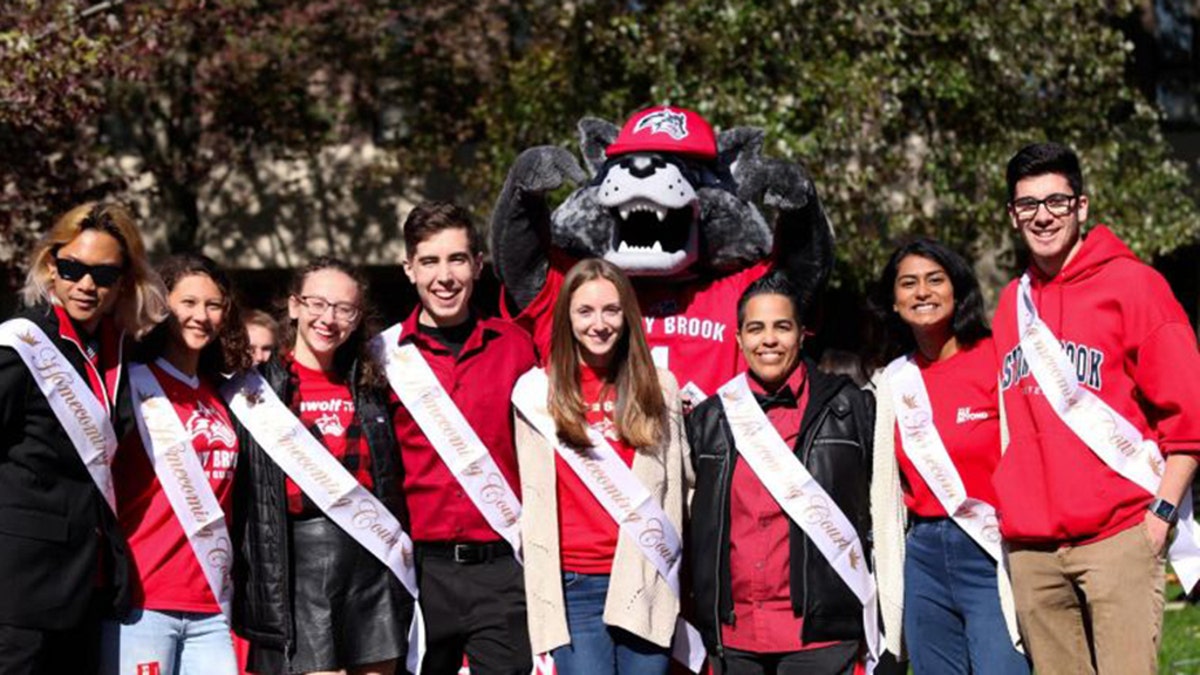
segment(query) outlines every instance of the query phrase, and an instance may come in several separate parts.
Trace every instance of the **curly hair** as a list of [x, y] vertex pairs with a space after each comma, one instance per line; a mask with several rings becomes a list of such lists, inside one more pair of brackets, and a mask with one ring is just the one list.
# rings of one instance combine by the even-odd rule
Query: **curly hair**
[[[247, 334], [241, 316], [240, 308], [228, 277], [212, 259], [198, 254], [176, 254], [165, 259], [157, 268], [169, 294], [181, 279], [194, 275], [202, 275], [211, 279], [221, 292], [225, 307], [224, 317], [215, 339], [203, 348], [200, 355], [198, 371], [208, 375], [241, 373], [253, 366]], [[144, 362], [162, 355], [169, 337], [172, 321], [166, 320], [157, 325], [139, 344], [137, 357]]]
[[[288, 295], [280, 303], [286, 307], [288, 297], [299, 297], [309, 276], [322, 270], [335, 270], [351, 278], [358, 286], [360, 298], [360, 315], [357, 326], [347, 340], [336, 351], [334, 357], [334, 368], [339, 375], [349, 380], [357, 363], [356, 384], [362, 387], [374, 389], [384, 388], [386, 382], [383, 367], [375, 358], [370, 347], [370, 340], [381, 330], [381, 321], [375, 307], [368, 301], [369, 285], [364, 273], [355, 266], [341, 259], [330, 256], [318, 256], [294, 273], [288, 288]], [[293, 319], [281, 322], [278, 342], [281, 351], [290, 352], [294, 350], [297, 333], [297, 321]]]

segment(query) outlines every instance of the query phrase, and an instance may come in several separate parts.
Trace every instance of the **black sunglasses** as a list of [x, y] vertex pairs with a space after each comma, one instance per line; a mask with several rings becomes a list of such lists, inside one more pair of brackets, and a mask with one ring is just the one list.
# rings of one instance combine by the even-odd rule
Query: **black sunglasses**
[[55, 257], [55, 263], [58, 276], [66, 281], [77, 282], [90, 275], [93, 281], [97, 287], [106, 288], [115, 284], [123, 274], [123, 267], [118, 265], [101, 264], [97, 265], [89, 265], [72, 259]]

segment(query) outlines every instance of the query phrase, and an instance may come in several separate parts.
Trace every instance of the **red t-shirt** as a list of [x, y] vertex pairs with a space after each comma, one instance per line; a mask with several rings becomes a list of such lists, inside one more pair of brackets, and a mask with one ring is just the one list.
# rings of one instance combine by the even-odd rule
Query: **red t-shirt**
[[[735, 623], [722, 625], [722, 640], [727, 647], [750, 652], [765, 653], [789, 652], [831, 646], [837, 642], [803, 643], [800, 637], [804, 618], [794, 613], [790, 591], [790, 520], [747, 463], [739, 459], [735, 462], [730, 495], [730, 577]], [[768, 419], [790, 447], [794, 447], [800, 435], [803, 414], [808, 398], [806, 368], [802, 362], [785, 384], [796, 396], [796, 406], [773, 406], [766, 411]], [[766, 393], [761, 384], [752, 376], [748, 378], [751, 391], [758, 394]]]
[[[135, 430], [124, 438], [114, 459], [113, 470], [120, 525], [128, 540], [132, 560], [139, 582], [133, 601], [136, 606], [155, 610], [215, 613], [220, 611], [202, 570], [153, 469], [139, 433]], [[238, 454], [238, 444], [229, 414], [221, 397], [206, 378], [189, 378], [161, 359], [149, 367], [192, 438], [193, 445], [228, 523], [230, 516], [234, 475]]]
[[[564, 570], [587, 574], [610, 574], [619, 533], [619, 526], [569, 465], [556, 452], [555, 459], [557, 487], [558, 517], [560, 532], [561, 565]], [[637, 450], [620, 438], [612, 419], [615, 409], [616, 390], [605, 386], [605, 374], [581, 364], [580, 375], [581, 394], [587, 408], [586, 420], [589, 424], [600, 430], [626, 465], [631, 467]]]
[[[736, 342], [736, 304], [742, 292], [770, 269], [770, 263], [765, 261], [748, 268], [719, 278], [684, 281], [643, 277], [635, 279], [635, 288], [644, 318], [645, 332], [656, 366], [670, 370], [679, 382], [682, 396], [688, 400], [691, 382], [708, 397], [746, 366]], [[543, 363], [548, 358], [553, 308], [567, 272], [576, 261], [561, 254], [552, 254], [546, 281], [541, 293], [513, 320], [532, 334]]]
[[[349, 472], [368, 490], [373, 488], [369, 450], [356, 416], [353, 398], [348, 384], [319, 370], [309, 368], [293, 360], [289, 365], [296, 382], [296, 392], [293, 407], [302, 423]], [[314, 516], [322, 513], [311, 501], [306, 499], [298, 486], [289, 477], [286, 481], [289, 514], [296, 516]]]
[[[416, 346], [449, 396], [486, 447], [516, 496], [520, 496], [519, 476], [515, 451], [511, 395], [516, 380], [537, 363], [532, 342], [524, 331], [507, 321], [490, 318], [479, 318], [457, 357], [449, 349], [418, 329], [419, 307], [403, 323], [399, 345], [410, 342]], [[411, 415], [393, 391], [390, 395], [390, 406], [404, 470], [403, 489], [411, 519], [411, 535], [414, 541], [491, 542], [501, 540], [467, 495]]]
[[[933, 411], [934, 424], [963, 482], [967, 495], [995, 506], [996, 500], [991, 478], [1000, 457], [1000, 437], [995, 357], [992, 339], [986, 338], [943, 361], [930, 363], [918, 355], [917, 360]], [[947, 517], [946, 512], [904, 451], [898, 427], [894, 437], [906, 505], [911, 512], [922, 517]]]

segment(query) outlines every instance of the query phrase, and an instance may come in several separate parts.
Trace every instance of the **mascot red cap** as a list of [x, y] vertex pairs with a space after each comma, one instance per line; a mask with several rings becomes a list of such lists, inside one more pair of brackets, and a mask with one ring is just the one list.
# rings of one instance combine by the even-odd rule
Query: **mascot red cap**
[[709, 161], [714, 160], [718, 154], [714, 131], [706, 120], [694, 111], [666, 106], [658, 106], [634, 113], [624, 125], [615, 141], [606, 148], [605, 153], [609, 158], [635, 152], [661, 152], [678, 154]]

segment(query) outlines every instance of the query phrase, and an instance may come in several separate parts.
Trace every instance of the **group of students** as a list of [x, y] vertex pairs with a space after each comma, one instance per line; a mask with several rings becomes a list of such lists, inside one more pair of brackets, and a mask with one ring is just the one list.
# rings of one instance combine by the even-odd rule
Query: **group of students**
[[1200, 360], [1191, 326], [1163, 280], [1102, 225], [1083, 235], [1088, 205], [1077, 157], [1062, 145], [1025, 147], [1008, 165], [1008, 217], [1030, 250], [1030, 269], [1004, 292], [990, 332], [978, 283], [965, 260], [939, 242], [923, 238], [897, 249], [883, 271], [874, 302], [883, 328], [878, 369], [865, 389], [801, 356], [811, 309], [781, 273], [759, 278], [738, 299], [736, 339], [748, 368], [688, 412], [673, 374], [654, 365], [634, 289], [620, 269], [598, 258], [581, 261], [567, 273], [553, 307], [550, 349], [542, 355], [517, 323], [479, 314], [470, 301], [482, 268], [481, 243], [466, 211], [449, 203], [420, 203], [404, 222], [405, 271], [421, 302], [405, 320], [381, 332], [362, 273], [337, 258], [317, 257], [295, 273], [271, 356], [254, 368], [251, 353], [272, 351], [245, 323], [227, 276], [203, 255], [174, 255], [152, 270], [130, 212], [114, 203], [88, 203], [63, 214], [33, 252], [22, 313], [0, 325], [0, 523], [0, 673], [107, 673], [154, 675], [239, 672], [231, 631], [247, 641], [246, 669], [264, 673], [457, 673], [465, 655], [473, 673], [529, 673], [534, 655], [551, 654], [558, 672], [666, 674], [672, 659], [721, 674], [848, 673], [887, 650], [924, 673], [1029, 673], [1124, 673], [1155, 673], [1168, 531], [1180, 521], [1170, 552], [1182, 579], [1194, 580], [1197, 557], [1187, 493], [1200, 449]]

